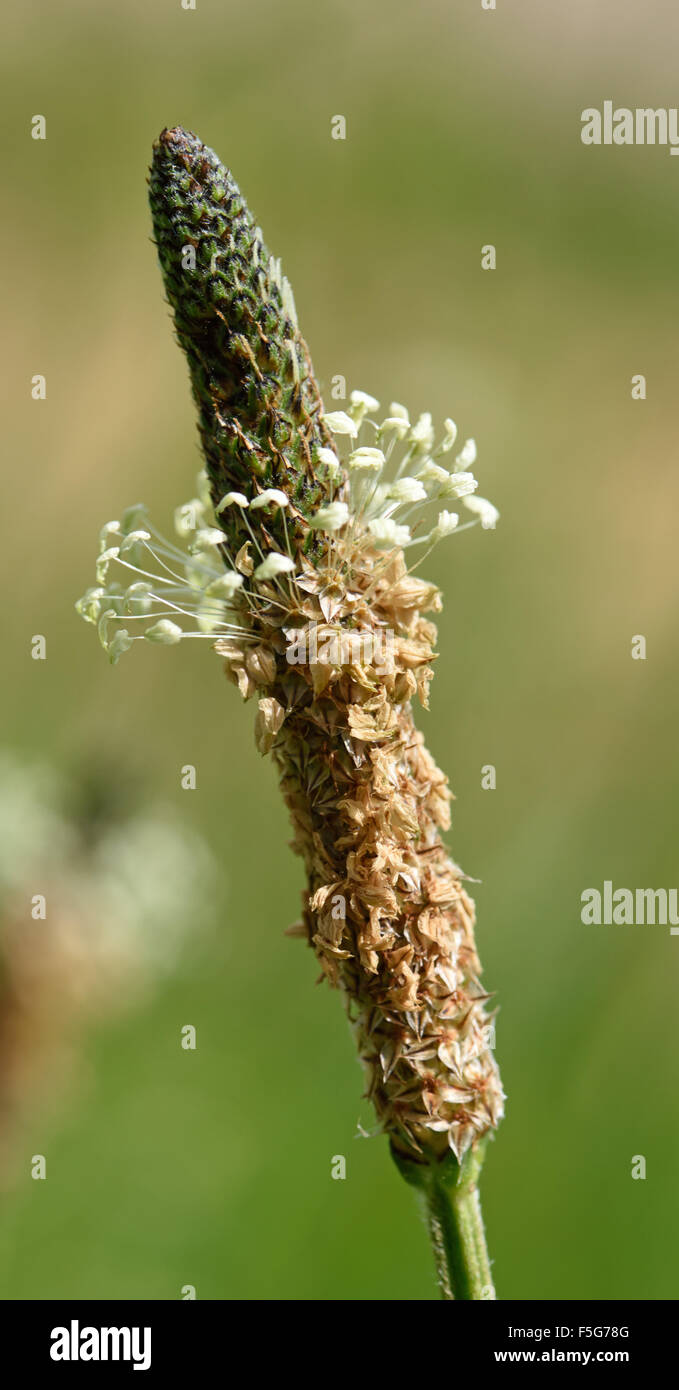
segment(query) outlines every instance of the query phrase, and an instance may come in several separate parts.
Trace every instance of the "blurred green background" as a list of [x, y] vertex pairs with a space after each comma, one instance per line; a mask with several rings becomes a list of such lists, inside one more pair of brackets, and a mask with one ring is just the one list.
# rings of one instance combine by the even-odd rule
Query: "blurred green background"
[[[509, 1104], [482, 1181], [487, 1230], [500, 1298], [675, 1298], [676, 1292], [679, 1047], [675, 1030], [679, 944], [666, 927], [583, 927], [579, 895], [588, 886], [677, 886], [677, 557], [676, 376], [678, 164], [665, 149], [582, 146], [579, 113], [587, 105], [673, 105], [679, 15], [664, 4], [498, 2], [494, 13], [475, 0], [395, 6], [387, 0], [198, 1], [194, 12], [174, 0], [32, 3], [6, 8], [1, 62], [6, 210], [2, 228], [6, 362], [3, 740], [68, 770], [103, 752], [204, 834], [223, 868], [218, 931], [146, 1005], [86, 1035], [87, 1081], [56, 1114], [35, 1101], [0, 1218], [3, 1298], [179, 1298], [186, 1283], [203, 1299], [427, 1300], [437, 1295], [424, 1229], [380, 1139], [356, 1139], [357, 1120], [371, 1124], [339, 997], [318, 986], [313, 955], [282, 931], [298, 914], [302, 880], [271, 766], [254, 752], [252, 719], [207, 648], [136, 649], [113, 671], [72, 604], [91, 581], [98, 527], [141, 498], [166, 528], [200, 465], [186, 369], [174, 342], [151, 239], [145, 181], [152, 140], [165, 124], [192, 128], [229, 163], [290, 279], [318, 375], [454, 419], [478, 440], [480, 490], [501, 507], [500, 528], [442, 545], [427, 567], [446, 593], [431, 713], [418, 718], [457, 795], [450, 847], [475, 878], [484, 981], [499, 994], [497, 1049]], [[189, 761], [198, 768], [197, 791], [181, 791], [178, 770]], [[31, 1181], [30, 1155], [48, 1155], [48, 1181]], [[47, 662], [30, 659], [31, 634], [47, 635]], [[196, 1053], [179, 1048], [180, 1027], [197, 1026]], [[33, 374], [47, 375], [47, 401], [30, 400]], [[497, 270], [481, 270], [481, 245], [497, 245]], [[33, 114], [47, 116], [47, 141], [29, 138]], [[481, 790], [481, 768], [497, 765], [497, 791]], [[346, 116], [347, 141], [330, 139], [332, 115]], [[347, 1181], [330, 1179], [334, 1154], [347, 1156]], [[631, 400], [633, 374], [647, 376], [647, 400]], [[646, 636], [647, 661], [631, 660], [631, 638]], [[636, 1154], [647, 1157], [647, 1181], [631, 1179]]]

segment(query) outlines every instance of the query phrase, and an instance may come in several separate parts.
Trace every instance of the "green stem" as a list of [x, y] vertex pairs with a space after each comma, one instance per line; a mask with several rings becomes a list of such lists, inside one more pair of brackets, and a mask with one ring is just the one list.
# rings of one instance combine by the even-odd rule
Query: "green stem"
[[431, 1241], [442, 1298], [447, 1301], [469, 1301], [492, 1300], [496, 1298], [491, 1273], [477, 1183], [483, 1160], [483, 1153], [481, 1147], [476, 1151], [468, 1154], [461, 1167], [453, 1160], [442, 1163], [415, 1163], [392, 1151], [398, 1167], [407, 1181], [416, 1187], [419, 1200], [424, 1212]]

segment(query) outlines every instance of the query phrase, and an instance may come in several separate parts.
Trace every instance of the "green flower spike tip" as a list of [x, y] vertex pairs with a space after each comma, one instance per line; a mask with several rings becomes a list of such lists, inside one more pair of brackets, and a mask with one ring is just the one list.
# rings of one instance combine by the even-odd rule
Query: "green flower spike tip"
[[[264, 488], [282, 489], [291, 502], [287, 523], [292, 537], [296, 527], [296, 509], [308, 512], [326, 500], [326, 489], [318, 478], [319, 451], [333, 442], [321, 418], [322, 405], [306, 344], [299, 331], [292, 291], [276, 259], [271, 256], [234, 179], [215, 154], [190, 133], [179, 128], [164, 131], [154, 146], [149, 189], [155, 237], [166, 290], [173, 310], [178, 340], [188, 360], [213, 501], [216, 510], [229, 491], [251, 493], [253, 478]], [[220, 510], [220, 522], [234, 550], [250, 538], [241, 510], [236, 506]], [[285, 548], [281, 513], [272, 518], [271, 535]], [[301, 539], [309, 539], [306, 525]]]

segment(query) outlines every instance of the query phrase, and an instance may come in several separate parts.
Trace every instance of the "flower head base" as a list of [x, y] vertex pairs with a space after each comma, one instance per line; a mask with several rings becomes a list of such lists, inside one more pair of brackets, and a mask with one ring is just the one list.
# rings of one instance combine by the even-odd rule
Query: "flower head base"
[[[276, 759], [310, 884], [303, 928], [330, 982], [344, 989], [378, 1117], [401, 1152], [415, 1157], [447, 1145], [458, 1158], [501, 1116], [503, 1095], [487, 1038], [491, 1020], [485, 1012], [473, 939], [473, 906], [437, 834], [449, 824], [447, 784], [427, 754], [409, 709], [415, 694], [426, 707], [435, 632], [422, 610], [441, 607], [437, 589], [412, 575], [406, 557], [474, 524], [492, 530], [499, 513], [477, 494], [468, 440], [450, 471], [437, 461], [452, 448], [455, 428], [448, 419], [439, 445], [428, 413], [411, 426], [404, 407], [393, 404], [381, 423], [374, 422], [375, 398], [355, 391], [349, 413], [332, 412], [324, 422], [348, 451], [320, 446], [315, 460], [325, 500], [319, 507], [302, 507], [281, 487], [262, 487], [257, 477], [221, 495], [213, 511], [205, 474], [198, 475], [197, 496], [175, 510], [176, 543], [165, 540], [138, 504], [101, 530], [96, 583], [76, 605], [83, 619], [95, 625], [113, 663], [138, 640], [171, 647], [186, 637], [206, 637], [226, 660], [227, 671], [245, 697], [258, 695], [257, 745]], [[316, 767], [311, 818], [303, 766]], [[440, 503], [457, 498], [471, 515], [466, 523]], [[338, 895], [350, 906], [338, 922], [326, 905]], [[239, 550], [233, 551], [231, 515], [238, 517]], [[318, 538], [314, 556], [307, 555], [307, 537]]]

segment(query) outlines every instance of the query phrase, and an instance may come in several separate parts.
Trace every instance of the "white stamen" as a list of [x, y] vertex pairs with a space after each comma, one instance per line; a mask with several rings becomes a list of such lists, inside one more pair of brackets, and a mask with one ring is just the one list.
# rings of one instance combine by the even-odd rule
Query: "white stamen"
[[456, 458], [456, 465], [462, 469], [469, 467], [476, 461], [477, 455], [477, 447], [474, 439], [470, 438], [465, 443], [461, 452]]
[[322, 507], [308, 519], [310, 527], [332, 533], [338, 531], [348, 522], [350, 513], [348, 505], [342, 501], [335, 501]]
[[382, 544], [401, 547], [407, 545], [412, 538], [409, 526], [400, 525], [392, 520], [384, 518], [376, 518], [368, 523], [368, 529], [378, 545]]
[[168, 619], [161, 619], [146, 631], [144, 635], [145, 640], [166, 645], [172, 645], [178, 643], [184, 634], [182, 630], [179, 626]]
[[289, 504], [289, 500], [286, 494], [279, 489], [272, 488], [264, 491], [251, 501], [250, 506], [250, 510], [264, 507], [269, 505], [273, 505], [277, 507], [287, 507]]
[[499, 518], [500, 514], [497, 508], [488, 500], [479, 496], [469, 496], [464, 499], [464, 504], [467, 509], [477, 514], [481, 523], [482, 529], [494, 529]]
[[254, 571], [254, 580], [264, 580], [273, 578], [280, 574], [292, 572], [295, 568], [294, 562], [290, 556], [272, 551]]
[[219, 514], [228, 507], [232, 505], [236, 505], [242, 508], [246, 508], [250, 505], [246, 495], [236, 491], [230, 491], [222, 498], [216, 508], [216, 514]]
[[358, 427], [356, 422], [344, 411], [338, 411], [326, 414], [323, 418], [324, 422], [331, 433], [339, 435], [348, 435], [355, 437], [358, 432]]

